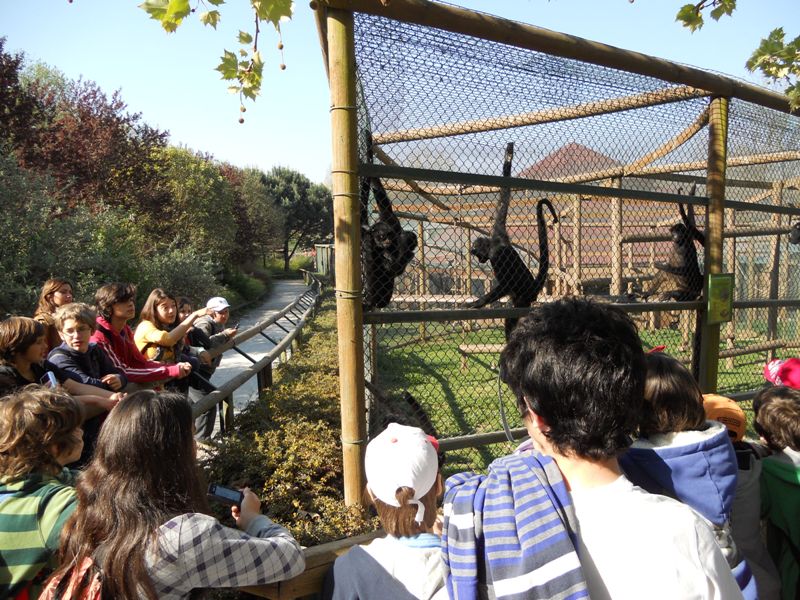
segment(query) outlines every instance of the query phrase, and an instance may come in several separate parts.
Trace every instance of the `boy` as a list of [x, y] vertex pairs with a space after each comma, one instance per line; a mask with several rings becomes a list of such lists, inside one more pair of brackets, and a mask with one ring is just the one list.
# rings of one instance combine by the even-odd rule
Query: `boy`
[[183, 362], [172, 364], [164, 364], [146, 359], [135, 345], [133, 333], [127, 323], [135, 317], [135, 286], [127, 283], [110, 283], [98, 289], [95, 295], [95, 302], [98, 313], [96, 320], [96, 329], [89, 341], [98, 344], [112, 361], [117, 369], [121, 370], [129, 381], [137, 384], [157, 382], [172, 378], [184, 378], [191, 372], [191, 363]]
[[[96, 312], [89, 306], [82, 303], [71, 303], [58, 308], [54, 317], [54, 325], [63, 343], [52, 350], [48, 356], [48, 360], [60, 368], [71, 377], [85, 384], [118, 392], [127, 385], [127, 379], [123, 371], [115, 365], [98, 344], [89, 341], [96, 328]], [[78, 462], [70, 466], [77, 468], [85, 464], [91, 458], [101, 425], [107, 412], [87, 418], [83, 425], [83, 451]]]
[[[189, 331], [188, 335], [190, 346], [208, 350], [221, 346], [237, 334], [237, 328], [224, 328], [230, 316], [230, 305], [224, 297], [211, 297], [205, 307], [213, 313], [195, 320], [193, 329]], [[207, 442], [211, 437], [213, 431], [216, 413], [216, 409], [212, 408], [196, 418], [196, 439], [201, 442]], [[210, 379], [222, 360], [222, 354], [212, 359], [209, 364], [202, 364], [198, 370], [200, 375], [206, 380]], [[208, 389], [189, 387], [189, 399], [193, 404], [208, 393]]]
[[4, 565], [0, 572], [0, 598], [38, 598], [43, 582], [55, 566], [55, 552], [58, 548], [61, 529], [76, 506], [76, 496], [73, 486], [73, 473], [63, 467], [79, 458], [82, 449], [81, 422], [83, 416], [81, 404], [70, 396], [31, 385], [0, 401], [0, 562]]
[[437, 455], [438, 443], [418, 428], [392, 423], [367, 445], [365, 460], [366, 484], [365, 497], [375, 508], [388, 537], [372, 541], [369, 545], [355, 547], [336, 560], [325, 581], [323, 599], [345, 600], [352, 598], [408, 598], [446, 600], [445, 573], [441, 555], [441, 539], [434, 532], [437, 515], [436, 507], [442, 488]]
[[[466, 545], [460, 541], [474, 538], [476, 568], [469, 566], [478, 584], [492, 585], [495, 597], [520, 598], [533, 596], [590, 597], [594, 600], [655, 599], [742, 599], [742, 595], [708, 525], [688, 507], [673, 499], [648, 493], [630, 483], [621, 472], [617, 456], [629, 447], [641, 417], [646, 370], [641, 343], [632, 320], [618, 308], [575, 298], [540, 305], [518, 324], [500, 357], [501, 376], [514, 393], [519, 411], [536, 450], [500, 459], [491, 465], [489, 477], [473, 491], [454, 478], [447, 481], [445, 501], [446, 551], [455, 583], [468, 585], [469, 570], [464, 568]], [[448, 520], [448, 502], [453, 506]]]
[[782, 585], [782, 598], [794, 600], [800, 590], [800, 493], [800, 391], [789, 386], [777, 386], [760, 391], [753, 400], [755, 419], [754, 427], [773, 453], [762, 461], [762, 515], [768, 520], [767, 547], [779, 571]]

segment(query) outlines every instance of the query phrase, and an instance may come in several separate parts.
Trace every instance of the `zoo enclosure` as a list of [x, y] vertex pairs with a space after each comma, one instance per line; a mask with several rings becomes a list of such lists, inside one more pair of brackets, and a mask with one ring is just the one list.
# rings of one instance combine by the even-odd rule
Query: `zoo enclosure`
[[[730, 272], [737, 276], [733, 320], [723, 326], [707, 323], [704, 301], [620, 304], [637, 316], [645, 345], [667, 344], [669, 353], [691, 362], [695, 328], [701, 345], [696, 366], [703, 389], [742, 393], [757, 387], [764, 358], [797, 346], [797, 251], [786, 242], [791, 217], [799, 216], [800, 123], [783, 96], [736, 80], [601, 44], [425, 0], [394, 0], [386, 7], [373, 0], [329, 0], [317, 2], [331, 84], [336, 281], [339, 334], [346, 500], [356, 502], [362, 485], [361, 460], [368, 433], [365, 407], [375, 413], [376, 402], [365, 403], [364, 375], [384, 391], [394, 411], [399, 390], [411, 390], [419, 406], [444, 439], [471, 434], [470, 443], [491, 440], [499, 428], [494, 361], [503, 339], [500, 319], [526, 314], [528, 309], [461, 309], [486, 291], [493, 273], [469, 259], [471, 241], [491, 228], [500, 188], [512, 188], [507, 233], [534, 273], [540, 255], [533, 209], [538, 198], [547, 197], [557, 209], [558, 224], [549, 219], [550, 272], [539, 302], [567, 294], [593, 295], [612, 302], [649, 285], [657, 264], [669, 258], [669, 226], [679, 220], [676, 203], [693, 204], [707, 241], [699, 256], [704, 274]], [[397, 282], [393, 302], [386, 310], [361, 313], [359, 176], [381, 178], [405, 229], [417, 232], [417, 255]], [[499, 177], [504, 146], [516, 143], [512, 178]], [[691, 184], [697, 184], [697, 196], [686, 196]], [[373, 134], [370, 149], [363, 131]], [[504, 401], [513, 415], [513, 400]]]

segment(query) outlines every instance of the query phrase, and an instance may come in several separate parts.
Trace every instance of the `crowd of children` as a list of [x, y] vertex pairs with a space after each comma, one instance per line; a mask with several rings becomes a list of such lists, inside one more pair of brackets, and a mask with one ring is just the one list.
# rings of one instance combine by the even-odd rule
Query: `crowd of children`
[[[516, 327], [500, 358], [501, 379], [511, 388], [530, 438], [511, 455], [492, 462], [486, 475], [460, 472], [443, 483], [438, 442], [415, 427], [392, 423], [367, 444], [365, 504], [373, 506], [387, 535], [338, 558], [325, 579], [323, 599], [553, 598], [625, 599], [629, 598], [798, 600], [800, 585], [800, 359], [769, 362], [763, 374], [770, 384], [753, 397], [753, 428], [760, 439], [747, 439], [745, 412], [731, 399], [703, 393], [682, 363], [662, 352], [644, 353], [634, 322], [617, 308], [576, 298], [540, 305]], [[231, 512], [236, 530], [209, 516], [206, 495], [196, 461], [197, 439], [211, 435], [208, 419], [192, 420], [191, 401], [204, 393], [220, 358], [207, 353], [237, 333], [227, 325], [230, 307], [223, 297], [210, 298], [203, 310], [160, 289], [151, 291], [133, 331], [135, 286], [116, 282], [98, 289], [94, 307], [73, 301], [70, 282], [55, 278], [45, 284], [35, 318], [12, 317], [0, 322], [0, 568], [0, 598], [190, 598], [197, 589], [256, 585], [293, 577], [304, 569], [303, 551], [289, 533], [260, 513], [259, 498], [247, 489]]]

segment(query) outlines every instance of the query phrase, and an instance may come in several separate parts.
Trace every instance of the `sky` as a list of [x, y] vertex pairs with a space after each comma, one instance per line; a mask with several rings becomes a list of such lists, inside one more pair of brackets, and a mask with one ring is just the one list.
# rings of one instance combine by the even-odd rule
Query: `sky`
[[[107, 94], [119, 89], [130, 111], [141, 113], [145, 123], [170, 132], [170, 143], [213, 155], [216, 159], [244, 167], [256, 167], [266, 171], [278, 165], [298, 170], [315, 182], [328, 181], [331, 162], [329, 94], [313, 13], [306, 1], [296, 2], [294, 18], [282, 26], [286, 70], [281, 71], [277, 34], [269, 27], [263, 28], [259, 45], [265, 61], [263, 91], [256, 103], [246, 101], [245, 124], [239, 124], [238, 96], [227, 93], [227, 86], [214, 70], [224, 49], [237, 50], [235, 38], [239, 29], [249, 29], [253, 21], [246, 0], [229, 0], [222, 8], [222, 21], [216, 30], [203, 26], [193, 14], [175, 33], [167, 34], [133, 0], [0, 0], [0, 37], [5, 35], [7, 52], [23, 52], [29, 62], [42, 61], [74, 79], [80, 77], [97, 82]], [[686, 0], [462, 0], [453, 3], [549, 29], [758, 82], [759, 78], [743, 67], [750, 54], [774, 27], [784, 26], [788, 40], [800, 34], [800, 0], [740, 0], [733, 16], [716, 23], [709, 19], [702, 30], [693, 34], [674, 21], [676, 11]]]

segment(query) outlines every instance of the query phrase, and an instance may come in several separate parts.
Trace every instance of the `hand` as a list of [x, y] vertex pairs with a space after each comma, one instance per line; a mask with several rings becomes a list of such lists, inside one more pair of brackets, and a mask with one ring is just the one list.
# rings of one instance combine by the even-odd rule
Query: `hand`
[[119, 375], [115, 374], [107, 374], [100, 378], [101, 381], [108, 386], [114, 391], [119, 391], [122, 387], [122, 379]]
[[207, 351], [203, 350], [198, 355], [198, 360], [203, 364], [209, 366], [211, 365], [212, 361], [210, 354]]
[[231, 513], [237, 525], [240, 529], [245, 530], [254, 517], [260, 514], [260, 500], [257, 495], [252, 492], [248, 486], [241, 490], [244, 494], [244, 498], [240, 507], [235, 506], [231, 507]]
[[228, 328], [223, 331], [223, 333], [224, 333], [230, 338], [232, 338], [238, 332], [238, 328]]
[[432, 527], [431, 533], [440, 537], [442, 536], [443, 532], [443, 515], [437, 513], [437, 517]]
[[181, 362], [176, 364], [179, 366], [180, 371], [177, 377], [179, 379], [186, 377], [191, 373], [192, 367], [190, 363], [186, 362]]
[[123, 400], [124, 400], [127, 395], [126, 393], [122, 392], [116, 392], [109, 397], [109, 400], [112, 401], [114, 406], [119, 402]]
[[212, 315], [214, 311], [210, 309], [206, 308], [202, 308], [195, 311], [191, 314], [192, 320], [193, 321], [198, 318], [205, 316]]

